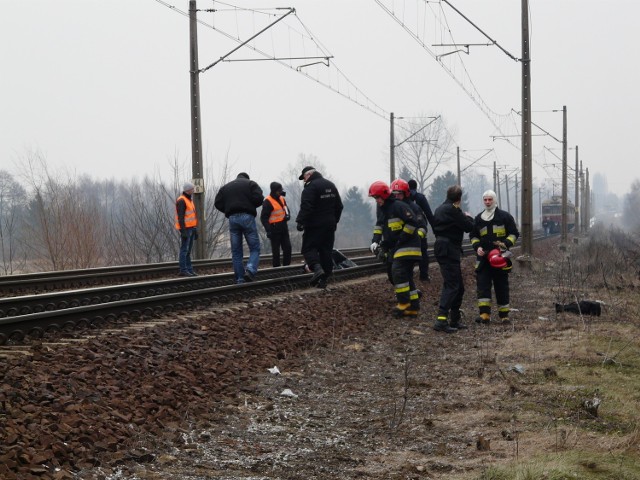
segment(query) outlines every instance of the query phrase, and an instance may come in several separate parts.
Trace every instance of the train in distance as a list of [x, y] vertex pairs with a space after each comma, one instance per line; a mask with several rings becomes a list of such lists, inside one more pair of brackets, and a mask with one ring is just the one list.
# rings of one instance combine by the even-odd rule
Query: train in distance
[[[546, 234], [560, 233], [562, 226], [562, 196], [558, 195], [554, 195], [543, 201], [541, 207], [542, 225]], [[575, 211], [575, 205], [567, 199], [566, 211], [567, 231], [571, 231], [574, 227]]]

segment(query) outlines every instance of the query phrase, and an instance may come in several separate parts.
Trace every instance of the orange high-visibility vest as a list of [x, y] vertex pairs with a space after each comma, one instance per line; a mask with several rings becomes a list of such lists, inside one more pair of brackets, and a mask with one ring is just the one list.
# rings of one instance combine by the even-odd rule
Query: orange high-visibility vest
[[283, 203], [282, 204], [275, 199], [270, 195], [265, 198], [273, 205], [273, 210], [270, 215], [269, 220], [268, 220], [270, 224], [277, 223], [284, 221], [286, 216], [286, 209], [285, 211], [286, 204], [286, 200], [282, 197], [280, 197]]
[[[183, 199], [185, 203], [186, 207], [184, 218], [184, 222], [185, 228], [191, 228], [197, 226], [197, 220], [194, 202], [183, 194], [177, 200]], [[178, 219], [177, 208], [176, 206], [175, 224], [175, 228], [179, 230], [180, 226]]]

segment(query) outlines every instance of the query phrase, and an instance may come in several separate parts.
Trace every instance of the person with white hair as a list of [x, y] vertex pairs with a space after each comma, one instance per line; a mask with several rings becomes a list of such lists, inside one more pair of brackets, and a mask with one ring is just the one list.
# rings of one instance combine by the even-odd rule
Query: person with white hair
[[514, 246], [519, 236], [519, 232], [512, 214], [498, 208], [495, 191], [488, 190], [483, 193], [484, 210], [475, 217], [474, 226], [470, 234], [470, 241], [477, 255], [475, 267], [476, 274], [479, 315], [476, 319], [476, 323], [489, 324], [491, 317], [491, 288], [493, 284], [498, 311], [498, 317], [502, 323], [508, 323], [510, 310], [509, 299], [509, 280], [508, 275], [512, 268], [510, 248]]

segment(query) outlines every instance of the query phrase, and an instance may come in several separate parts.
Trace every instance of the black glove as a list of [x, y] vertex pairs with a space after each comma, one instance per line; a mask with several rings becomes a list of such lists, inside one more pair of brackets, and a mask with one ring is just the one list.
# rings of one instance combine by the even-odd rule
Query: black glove
[[180, 229], [180, 234], [182, 239], [187, 239], [188, 237], [188, 233], [186, 229], [182, 229], [181, 231]]
[[266, 232], [266, 236], [269, 240], [271, 237], [271, 232], [269, 231]]
[[297, 231], [303, 232], [302, 231], [304, 230], [304, 226], [302, 224], [298, 223], [296, 227]]
[[198, 234], [198, 230], [195, 228], [193, 228], [193, 236], [194, 240], [197, 240], [199, 235]]

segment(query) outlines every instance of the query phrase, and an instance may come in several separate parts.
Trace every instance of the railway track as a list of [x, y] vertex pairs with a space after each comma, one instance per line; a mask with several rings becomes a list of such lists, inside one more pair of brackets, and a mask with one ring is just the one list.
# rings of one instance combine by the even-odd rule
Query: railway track
[[[107, 283], [122, 279], [130, 283], [22, 296], [17, 296], [0, 299], [0, 346], [10, 342], [20, 342], [27, 338], [42, 338], [47, 332], [66, 331], [82, 328], [93, 328], [122, 319], [146, 319], [173, 312], [243, 300], [308, 287], [311, 274], [303, 272], [301, 265], [273, 268], [261, 268], [255, 282], [235, 285], [233, 273], [228, 272], [192, 277], [176, 277], [140, 282], [134, 282], [139, 275], [164, 276], [175, 274], [177, 264], [173, 262], [167, 264], [117, 267], [76, 271], [23, 275], [14, 277], [14, 282], [4, 279], [2, 287], [15, 291], [28, 286], [45, 290], [81, 284], [93, 276], [96, 282]], [[385, 272], [385, 266], [369, 253], [367, 249], [360, 248], [341, 251], [355, 262], [358, 266], [334, 271], [333, 282]], [[197, 265], [199, 269], [231, 269], [230, 259], [199, 261]], [[469, 244], [462, 247], [466, 255], [472, 251]], [[368, 256], [352, 257], [367, 251]], [[545, 237], [536, 237], [536, 241]]]
[[[312, 274], [303, 272], [301, 266], [260, 269], [254, 282], [236, 285], [232, 273], [217, 274], [129, 284], [8, 298], [0, 300], [0, 346], [10, 341], [21, 342], [27, 337], [39, 338], [50, 332], [96, 327], [122, 319], [146, 319], [173, 312], [249, 299], [308, 287]], [[333, 282], [384, 272], [385, 266], [372, 256], [353, 259], [359, 266], [334, 271]]]
[[[15, 275], [0, 277], [0, 296], [23, 294], [30, 294], [38, 292], [50, 292], [65, 289], [76, 289], [89, 286], [106, 285], [116, 283], [127, 283], [167, 277], [175, 277], [178, 271], [178, 262], [165, 262], [142, 265], [131, 265], [35, 273]], [[199, 272], [209, 272], [230, 271], [232, 267], [231, 258], [219, 259], [194, 260], [193, 265]], [[365, 255], [369, 253], [368, 248], [352, 248], [340, 250], [349, 258]], [[260, 260], [262, 268], [271, 263], [271, 255], [261, 255]], [[292, 259], [292, 264], [301, 264], [304, 260], [300, 254], [293, 254]]]

